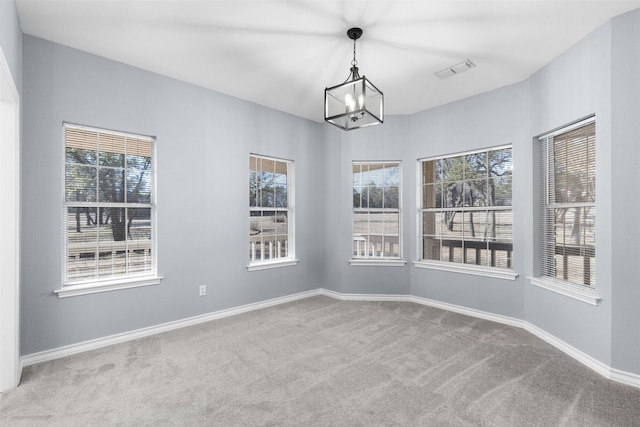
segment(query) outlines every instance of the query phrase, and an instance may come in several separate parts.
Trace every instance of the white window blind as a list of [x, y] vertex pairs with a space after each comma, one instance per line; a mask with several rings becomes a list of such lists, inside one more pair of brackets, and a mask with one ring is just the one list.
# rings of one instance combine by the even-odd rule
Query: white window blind
[[249, 264], [276, 263], [293, 259], [294, 255], [293, 224], [293, 162], [286, 160], [272, 158], [255, 155], [250, 155], [249, 168]]
[[397, 162], [353, 162], [353, 250], [352, 254], [353, 258], [377, 259], [401, 259], [400, 223], [401, 213], [400, 198], [401, 164]]
[[64, 243], [64, 285], [76, 285], [111, 279], [118, 279], [155, 274], [154, 228], [155, 224], [154, 182], [154, 138], [66, 124], [63, 126], [65, 163], [63, 217]]
[[553, 279], [594, 288], [596, 283], [595, 270], [595, 245], [596, 195], [595, 191], [596, 173], [596, 145], [595, 119], [591, 119], [540, 137], [543, 198], [541, 205], [544, 210], [542, 217], [541, 268], [541, 276]]

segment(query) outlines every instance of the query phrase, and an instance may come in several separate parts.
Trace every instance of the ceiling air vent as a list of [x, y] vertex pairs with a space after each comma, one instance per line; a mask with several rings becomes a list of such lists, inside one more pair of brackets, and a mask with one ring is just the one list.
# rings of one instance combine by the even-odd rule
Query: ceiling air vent
[[476, 67], [476, 66], [471, 60], [467, 59], [460, 63], [446, 68], [442, 70], [435, 73], [440, 79], [445, 79], [461, 73], [470, 69]]

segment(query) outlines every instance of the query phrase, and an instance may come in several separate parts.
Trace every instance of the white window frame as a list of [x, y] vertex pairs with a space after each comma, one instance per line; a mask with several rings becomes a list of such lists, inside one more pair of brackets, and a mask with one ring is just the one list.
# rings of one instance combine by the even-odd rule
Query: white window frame
[[[407, 263], [403, 258], [402, 195], [402, 176], [403, 166], [401, 161], [390, 161], [353, 161], [351, 164], [351, 170], [350, 191], [352, 194], [354, 188], [353, 177], [353, 168], [357, 165], [384, 165], [397, 164], [399, 168], [398, 197], [398, 208], [355, 208], [352, 201], [352, 218], [351, 222], [352, 230], [352, 241], [351, 258], [348, 263], [353, 266], [379, 266], [388, 267], [403, 266]], [[364, 251], [364, 255], [354, 254], [354, 248], [361, 249], [357, 242], [358, 237], [355, 232], [354, 223], [356, 213], [365, 211], [382, 213], [389, 212], [398, 214], [398, 256], [384, 256], [384, 250], [380, 251], [380, 255], [372, 254], [369, 248], [365, 245], [359, 253]]]
[[[62, 128], [62, 190], [63, 194], [62, 213], [62, 241], [63, 245], [62, 252], [62, 288], [54, 291], [58, 298], [62, 298], [153, 285], [159, 284], [162, 278], [157, 273], [157, 234], [156, 205], [155, 201], [157, 174], [156, 165], [157, 157], [154, 137], [73, 124], [64, 122]], [[84, 280], [72, 281], [67, 280], [66, 275], [68, 257], [67, 248], [68, 208], [79, 203], [65, 201], [66, 187], [66, 139], [65, 135], [68, 128], [96, 132], [103, 134], [108, 134], [130, 138], [138, 138], [150, 141], [152, 145], [151, 172], [151, 202], [143, 205], [123, 203], [116, 207], [139, 207], [150, 208], [151, 212], [150, 223], [150, 263], [151, 267], [148, 271], [120, 274], [103, 278], [96, 277]], [[86, 205], [92, 207], [108, 207], [113, 204], [95, 201]]]
[[[545, 274], [545, 270], [551, 267], [545, 267], [551, 260], [544, 261], [547, 256], [544, 250], [545, 246], [549, 244], [545, 236], [550, 236], [551, 231], [547, 229], [549, 220], [550, 210], [561, 207], [596, 207], [596, 202], [564, 203], [555, 203], [550, 200], [551, 187], [553, 183], [549, 175], [553, 171], [550, 166], [551, 156], [548, 152], [543, 152], [544, 147], [548, 148], [550, 141], [556, 136], [565, 134], [579, 128], [596, 123], [596, 116], [590, 116], [537, 137], [535, 142], [540, 144], [540, 164], [538, 172], [542, 183], [540, 206], [540, 214], [541, 220], [540, 229], [536, 236], [542, 236], [542, 241], [539, 242], [540, 250], [540, 275], [533, 277], [529, 277], [530, 284], [592, 305], [597, 305], [601, 299], [595, 288], [585, 284], [580, 284], [564, 280]], [[594, 245], [597, 253], [597, 240]], [[555, 239], [553, 245], [555, 246]]]
[[[421, 258], [414, 261], [415, 267], [420, 268], [429, 269], [488, 277], [509, 280], [515, 280], [518, 275], [515, 271], [513, 265], [513, 245], [514, 239], [512, 236], [511, 268], [506, 268], [471, 264], [448, 261], [424, 259]], [[423, 162], [445, 159], [509, 148], [512, 149], [512, 144], [495, 146], [463, 152], [418, 159], [416, 173], [417, 177], [416, 186], [417, 192], [416, 196], [417, 204], [416, 229], [418, 233], [416, 245], [417, 256], [421, 257], [423, 253], [423, 213], [430, 210], [435, 212], [438, 208], [423, 208]], [[513, 205], [509, 206], [500, 206], [484, 207], [476, 209], [472, 207], [460, 207], [452, 210], [468, 212], [473, 210], [486, 211], [511, 209], [513, 216]], [[513, 236], [513, 223], [512, 225], [512, 235]]]
[[[287, 256], [283, 257], [276, 257], [269, 259], [265, 259], [262, 250], [260, 253], [262, 259], [258, 259], [256, 247], [250, 235], [249, 240], [249, 262], [247, 266], [247, 271], [254, 271], [291, 266], [295, 266], [299, 261], [295, 255], [296, 251], [295, 238], [295, 162], [292, 160], [250, 153], [249, 160], [254, 158], [285, 163], [287, 166], [287, 207], [264, 207], [252, 206], [249, 202], [249, 223], [247, 226], [251, 234], [251, 212], [272, 211], [287, 213]], [[276, 247], [271, 250], [277, 251]]]

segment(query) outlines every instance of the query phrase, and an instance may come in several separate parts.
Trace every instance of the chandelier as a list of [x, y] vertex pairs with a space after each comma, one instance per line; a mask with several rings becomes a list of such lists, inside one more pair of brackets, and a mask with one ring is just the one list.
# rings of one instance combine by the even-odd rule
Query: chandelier
[[362, 36], [363, 30], [359, 28], [352, 28], [347, 31], [347, 36], [353, 40], [353, 59], [351, 63], [350, 74], [345, 82], [325, 89], [324, 120], [346, 131], [383, 123], [384, 113], [384, 106], [383, 93], [370, 82], [363, 74], [361, 78], [357, 65], [356, 54], [356, 40]]

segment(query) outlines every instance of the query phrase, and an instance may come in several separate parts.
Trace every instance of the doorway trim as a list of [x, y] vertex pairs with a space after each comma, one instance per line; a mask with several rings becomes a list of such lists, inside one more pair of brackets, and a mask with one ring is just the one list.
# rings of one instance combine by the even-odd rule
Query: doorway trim
[[0, 46], [0, 393], [15, 388], [19, 384], [22, 368], [19, 357], [20, 311], [19, 289], [20, 279], [20, 112], [20, 98], [4, 53]]

